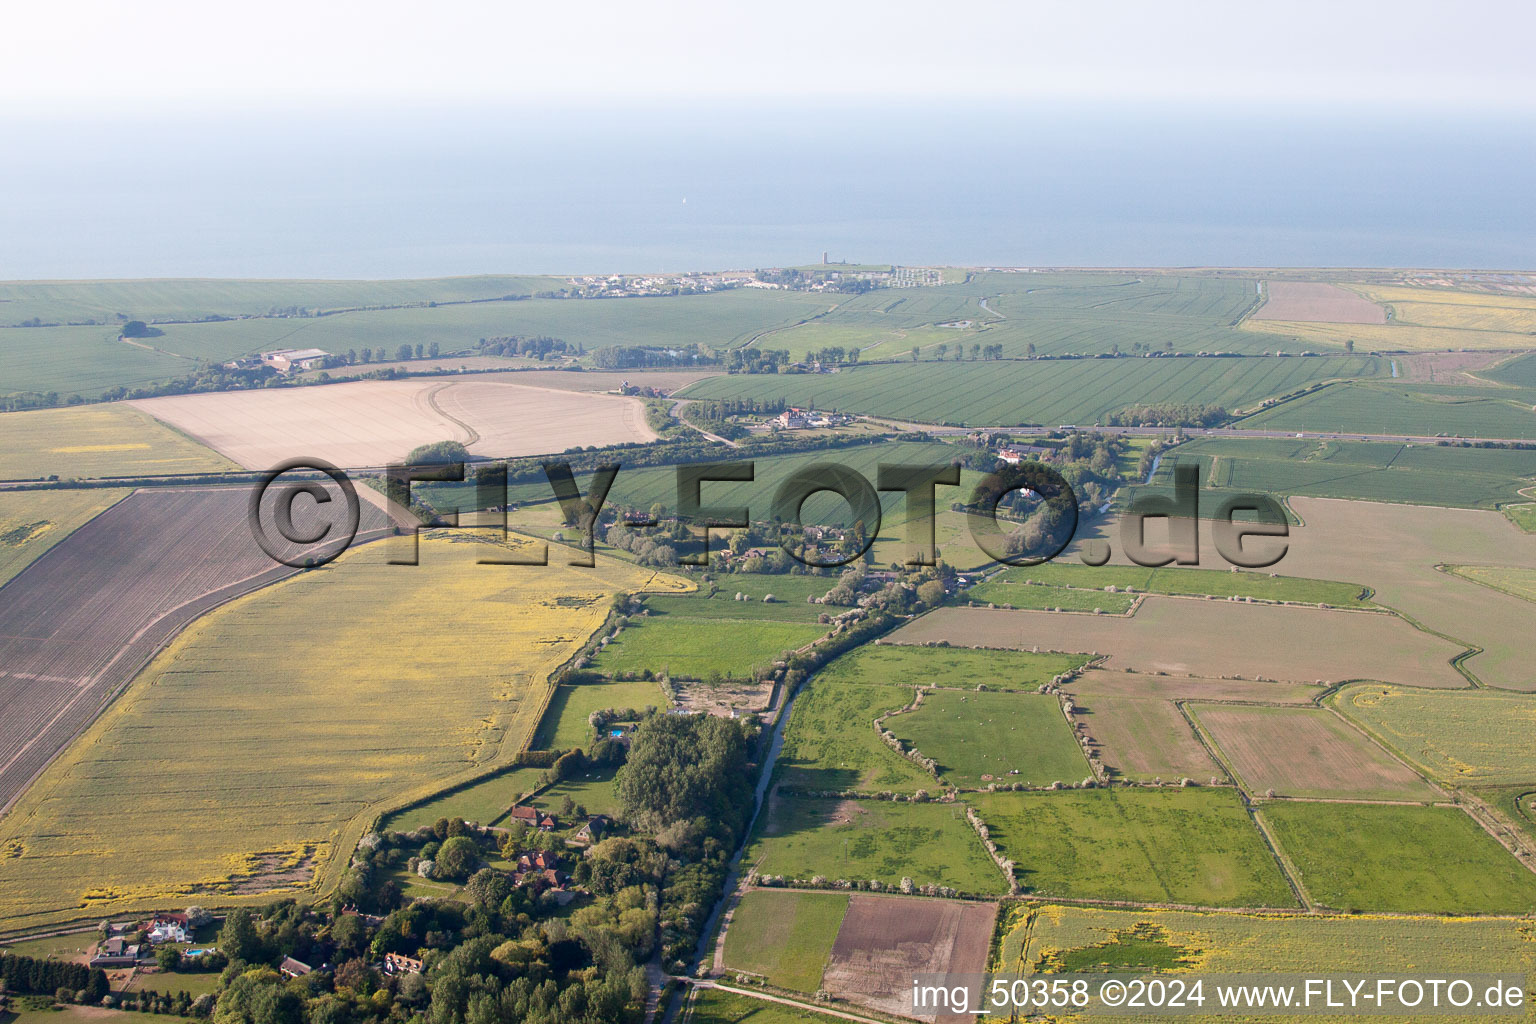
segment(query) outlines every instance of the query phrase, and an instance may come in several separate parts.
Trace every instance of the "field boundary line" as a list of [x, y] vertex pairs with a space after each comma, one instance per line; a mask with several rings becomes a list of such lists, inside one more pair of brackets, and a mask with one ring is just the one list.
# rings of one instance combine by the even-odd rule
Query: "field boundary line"
[[890, 1021], [903, 1018], [886, 1018], [860, 1015], [852, 1012], [835, 1009], [810, 1001], [802, 1001], [766, 992], [740, 988], [697, 979], [679, 978], [694, 989], [713, 989], [762, 1001], [772, 1002], [823, 1015], [834, 1016], [864, 1024], [886, 1024]]
[[1180, 699], [1173, 702], [1209, 756], [1226, 772], [1234, 787], [1244, 810], [1266, 846], [1290, 889], [1300, 905], [1308, 912], [1316, 911], [1315, 905], [1302, 884], [1299, 873], [1283, 852], [1277, 841], [1261, 818], [1243, 781], [1227, 758], [1222, 754], [1214, 736], [1210, 735], [1191, 708], [1187, 699]]

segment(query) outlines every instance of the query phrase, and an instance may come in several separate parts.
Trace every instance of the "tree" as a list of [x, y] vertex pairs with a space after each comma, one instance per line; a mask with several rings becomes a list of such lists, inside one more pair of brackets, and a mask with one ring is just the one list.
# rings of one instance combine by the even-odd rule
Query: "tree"
[[462, 880], [468, 877], [480, 860], [480, 851], [474, 840], [467, 836], [455, 836], [446, 840], [437, 851], [436, 860], [436, 876], [454, 880]]
[[1347, 339], [1345, 345], [1346, 352], [1353, 353], [1355, 344], [1353, 339]]
[[657, 833], [674, 822], [702, 816], [723, 822], [741, 819], [751, 806], [751, 785], [747, 772], [746, 739], [741, 722], [704, 715], [652, 715], [644, 719], [635, 731], [626, 764], [619, 774], [616, 790], [625, 820], [641, 828]]
[[156, 951], [155, 958], [158, 969], [162, 972], [169, 973], [177, 970], [181, 964], [181, 953], [175, 948], [169, 945], [162, 945]]
[[1027, 356], [1030, 358], [1034, 358], [1036, 354], [1036, 345], [1031, 341], [1026, 347]]
[[411, 451], [406, 458], [406, 463], [410, 465], [434, 465], [466, 462], [470, 457], [468, 450], [460, 441], [441, 441], [419, 446]]
[[230, 910], [220, 931], [217, 946], [231, 961], [257, 962], [261, 960], [261, 941], [248, 910], [242, 908]]
[[911, 356], [914, 362], [918, 361], [919, 353], [919, 346], [912, 346], [910, 350]]
[[123, 325], [120, 333], [121, 337], [128, 338], [140, 338], [150, 336], [150, 331], [146, 323], [141, 320], [130, 320]]
[[396, 351], [396, 359], [399, 361], [407, 361], [411, 359], [413, 351], [412, 346], [406, 343], [402, 343]]

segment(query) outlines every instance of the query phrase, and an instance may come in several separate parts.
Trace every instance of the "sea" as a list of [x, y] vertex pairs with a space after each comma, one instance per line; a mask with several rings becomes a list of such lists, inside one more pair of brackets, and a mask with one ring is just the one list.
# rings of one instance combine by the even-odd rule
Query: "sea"
[[971, 266], [1248, 266], [1536, 268], [1536, 125], [1530, 115], [1477, 110], [1209, 105], [876, 101], [807, 103], [665, 102], [617, 94], [600, 106], [379, 106], [7, 115], [0, 129], [0, 279], [207, 277], [403, 278], [492, 273], [608, 274], [769, 267], [834, 261]]

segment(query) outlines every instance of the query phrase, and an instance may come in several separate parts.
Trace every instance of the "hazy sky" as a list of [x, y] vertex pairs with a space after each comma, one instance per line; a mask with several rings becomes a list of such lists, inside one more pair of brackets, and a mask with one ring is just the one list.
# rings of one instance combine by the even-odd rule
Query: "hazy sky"
[[370, 101], [630, 104], [656, 98], [859, 101], [881, 97], [1255, 100], [1526, 108], [1536, 105], [1536, 63], [1530, 56], [1536, 9], [1528, 0], [1439, 2], [1416, 0], [1241, 2], [947, 2], [943, 0], [823, 0], [531, 3], [526, 0], [276, 0], [239, 4], [191, 0], [56, 0], [9, 5], [0, 53], [0, 108], [15, 113], [185, 107], [283, 107], [301, 103]]

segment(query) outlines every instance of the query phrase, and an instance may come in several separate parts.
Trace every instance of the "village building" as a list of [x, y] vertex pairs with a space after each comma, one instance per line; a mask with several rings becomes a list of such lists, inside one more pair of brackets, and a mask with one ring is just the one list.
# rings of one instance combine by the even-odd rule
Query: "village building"
[[279, 966], [280, 973], [287, 978], [297, 978], [311, 973], [313, 969], [308, 965], [291, 957], [285, 957]]
[[96, 968], [112, 968], [137, 966], [146, 950], [140, 944], [130, 943], [123, 937], [114, 937], [105, 940], [99, 944], [96, 953], [89, 962], [89, 966]]
[[419, 974], [423, 969], [423, 960], [397, 953], [389, 952], [384, 955], [383, 970], [386, 975]]
[[559, 828], [559, 822], [557, 817], [538, 810], [534, 807], [519, 805], [511, 808], [509, 814], [509, 820], [543, 831], [552, 831]]

